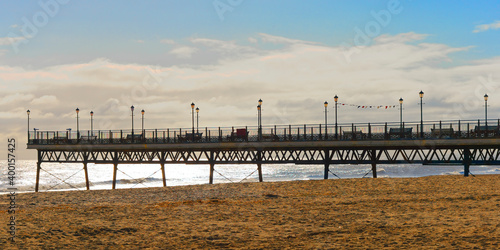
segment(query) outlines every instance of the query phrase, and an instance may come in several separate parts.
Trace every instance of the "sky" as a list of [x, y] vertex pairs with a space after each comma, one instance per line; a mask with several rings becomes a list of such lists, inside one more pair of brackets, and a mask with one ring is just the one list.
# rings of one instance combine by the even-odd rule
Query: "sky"
[[[130, 106], [134, 105], [137, 111], [145, 109], [145, 128], [188, 128], [191, 123], [191, 101], [200, 109], [200, 127], [252, 126], [257, 124], [257, 100], [263, 99], [263, 124], [318, 124], [324, 121], [324, 102], [334, 103], [333, 96], [339, 95], [339, 103], [351, 104], [339, 107], [339, 123], [362, 122], [395, 122], [399, 120], [399, 109], [363, 109], [356, 106], [383, 106], [398, 105], [398, 98], [404, 98], [403, 120], [410, 122], [420, 120], [419, 91], [424, 91], [425, 120], [476, 120], [484, 117], [483, 94], [488, 93], [489, 118], [497, 118], [500, 110], [499, 72], [500, 60], [500, 1], [339, 0], [300, 1], [296, 0], [253, 0], [111, 1], [42, 0], [38, 1], [0, 1], [0, 138], [5, 142], [10, 138], [17, 138], [20, 157], [34, 159], [35, 153], [25, 150], [27, 123], [26, 110], [30, 110], [30, 128], [60, 132], [76, 126], [76, 108], [80, 108], [80, 125], [82, 130], [90, 128], [90, 111], [94, 112], [95, 130], [128, 129], [130, 125]], [[333, 105], [327, 110], [332, 118]]]

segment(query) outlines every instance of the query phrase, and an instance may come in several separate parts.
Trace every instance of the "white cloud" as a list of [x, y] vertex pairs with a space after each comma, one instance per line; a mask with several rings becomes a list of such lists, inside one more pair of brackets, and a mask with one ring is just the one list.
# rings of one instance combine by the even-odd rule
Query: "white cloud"
[[21, 102], [25, 102], [31, 100], [34, 96], [31, 94], [24, 94], [17, 93], [9, 95], [0, 98], [0, 105], [4, 106], [13, 103]]
[[172, 45], [175, 44], [175, 41], [170, 39], [164, 39], [160, 41], [161, 43], [168, 44]]
[[385, 34], [379, 36], [375, 38], [374, 39], [375, 42], [380, 43], [404, 43], [421, 40], [425, 39], [428, 35], [426, 34], [418, 34], [413, 32], [409, 32], [407, 33], [403, 33], [395, 35], [394, 36]]
[[26, 40], [26, 38], [24, 37], [0, 37], [0, 45], [10, 45], [20, 41]]
[[254, 44], [258, 43], [258, 40], [256, 38], [250, 37], [249, 36], [248, 40], [250, 43], [254, 43]]
[[475, 33], [483, 32], [491, 29], [493, 30], [500, 29], [500, 21], [495, 21], [495, 22], [488, 24], [477, 25], [473, 31]]
[[31, 104], [34, 105], [51, 105], [56, 104], [59, 102], [56, 96], [50, 95], [45, 95], [31, 101]]
[[235, 41], [226, 41], [213, 39], [203, 38], [195, 38], [191, 39], [191, 41], [192, 43], [197, 44], [206, 45], [204, 46], [219, 48], [227, 50], [233, 50], [239, 47], [236, 43]]
[[179, 47], [172, 49], [169, 53], [174, 55], [179, 58], [183, 59], [187, 59], [192, 57], [192, 55], [199, 49], [192, 47], [186, 46], [182, 46], [180, 47]]
[[292, 39], [279, 36], [275, 36], [263, 33], [259, 33], [259, 35], [264, 42], [267, 42], [281, 44], [319, 44], [316, 42], [307, 41]]
[[226, 41], [213, 39], [203, 38], [194, 38], [190, 41], [196, 45], [200, 45], [208, 47], [208, 49], [216, 52], [222, 55], [228, 55], [232, 57], [235, 57], [247, 55], [256, 55], [260, 53], [254, 48], [247, 46], [243, 46], [239, 45], [234, 41]]
[[137, 40], [134, 42], [139, 43], [144, 43], [146, 41], [142, 40]]

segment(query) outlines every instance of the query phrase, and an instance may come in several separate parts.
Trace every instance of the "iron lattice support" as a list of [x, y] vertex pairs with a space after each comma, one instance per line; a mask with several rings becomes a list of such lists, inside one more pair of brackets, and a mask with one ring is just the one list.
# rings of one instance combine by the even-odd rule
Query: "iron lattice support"
[[83, 163], [88, 191], [89, 185], [87, 164], [113, 164], [113, 189], [116, 188], [116, 176], [119, 164], [157, 164], [161, 166], [163, 181], [163, 186], [166, 186], [165, 164], [205, 164], [210, 166], [210, 176], [209, 183], [213, 183], [213, 172], [216, 164], [256, 164], [259, 175], [259, 181], [263, 181], [262, 176], [262, 164], [307, 164], [324, 165], [324, 179], [328, 178], [329, 169], [331, 164], [366, 164], [372, 166], [373, 178], [377, 177], [376, 164], [423, 164], [432, 165], [445, 164], [464, 165], [464, 177], [469, 175], [471, 165], [500, 165], [500, 148], [494, 143], [483, 145], [470, 141], [469, 145], [445, 144], [434, 143], [428, 146], [405, 144], [401, 146], [394, 145], [384, 146], [362, 145], [351, 144], [343, 147], [337, 146], [306, 144], [299, 147], [286, 146], [280, 147], [275, 144], [271, 147], [258, 146], [264, 144], [250, 144], [246, 147], [239, 145], [222, 146], [217, 144], [211, 144], [206, 147], [192, 147], [184, 146], [164, 148], [141, 148], [133, 149], [113, 148], [107, 149], [87, 147], [83, 148], [61, 148], [56, 146], [50, 147], [38, 148], [38, 158], [35, 191], [39, 190], [40, 171], [42, 163]]
[[119, 164], [236, 164], [364, 164], [453, 164], [463, 165], [465, 159], [465, 154], [469, 156], [470, 165], [495, 165], [500, 163], [500, 148], [442, 149], [437, 149], [333, 149], [329, 150], [321, 149], [269, 149], [259, 150], [255, 149], [217, 150], [187, 150], [165, 151], [126, 151], [122, 152], [110, 151], [88, 152], [48, 150], [40, 150], [38, 159], [40, 163], [47, 162], [70, 163]]

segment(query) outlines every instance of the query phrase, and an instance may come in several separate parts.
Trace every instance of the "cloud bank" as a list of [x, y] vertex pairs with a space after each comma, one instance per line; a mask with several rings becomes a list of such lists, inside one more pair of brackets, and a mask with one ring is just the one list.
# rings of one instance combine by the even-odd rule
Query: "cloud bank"
[[500, 21], [495, 21], [495, 22], [488, 24], [477, 25], [473, 31], [475, 33], [483, 32], [486, 31], [491, 30], [495, 30], [500, 29]]
[[[104, 58], [100, 58], [84, 63], [58, 65], [41, 69], [31, 69], [6, 65], [0, 66], [0, 102], [3, 107], [1, 126], [2, 138], [13, 134], [25, 138], [26, 109], [31, 109], [31, 125], [43, 130], [62, 130], [75, 127], [75, 107], [80, 109], [81, 129], [90, 128], [90, 111], [94, 112], [95, 130], [124, 129], [130, 127], [130, 106], [134, 105], [137, 110], [146, 110], [146, 128], [163, 128], [190, 127], [190, 103], [194, 102], [200, 109], [200, 127], [211, 127], [241, 125], [257, 125], [256, 108], [259, 97], [263, 100], [263, 121], [264, 125], [281, 124], [322, 124], [324, 117], [323, 101], [333, 102], [333, 95], [339, 95], [339, 102], [360, 104], [370, 106], [398, 104], [400, 96], [404, 99], [404, 121], [419, 121], [418, 91], [424, 90], [425, 111], [424, 118], [428, 120], [473, 119], [482, 118], [483, 103], [482, 96], [487, 92], [489, 96], [490, 116], [495, 118], [500, 110], [499, 72], [500, 58], [491, 58], [457, 64], [454, 60], [454, 54], [466, 52], [469, 48], [455, 48], [445, 44], [427, 43], [425, 34], [405, 33], [396, 35], [382, 35], [376, 38], [372, 45], [365, 46], [350, 54], [350, 60], [346, 60], [346, 50], [340, 46], [327, 46], [314, 42], [296, 40], [264, 34], [253, 36], [246, 45], [233, 41], [224, 41], [207, 38], [193, 38], [166, 53], [171, 56], [194, 60], [211, 54], [212, 60], [204, 64], [180, 63], [170, 67], [139, 64], [119, 64]], [[358, 109], [351, 107], [339, 107], [339, 123], [399, 121], [399, 110]], [[266, 44], [282, 44], [279, 48], [266, 48]], [[333, 104], [329, 109], [333, 115]]]

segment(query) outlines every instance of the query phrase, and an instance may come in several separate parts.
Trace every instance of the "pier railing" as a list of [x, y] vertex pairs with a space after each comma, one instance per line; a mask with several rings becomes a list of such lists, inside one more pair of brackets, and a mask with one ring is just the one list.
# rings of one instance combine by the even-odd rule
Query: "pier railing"
[[29, 131], [28, 136], [28, 145], [74, 144], [154, 144], [177, 143], [205, 143], [238, 142], [281, 141], [314, 141], [377, 140], [397, 140], [442, 139], [485, 138], [500, 137], [500, 119], [494, 120], [478, 120], [428, 121], [424, 122], [422, 127], [420, 122], [406, 122], [374, 123], [326, 124], [279, 125], [269, 126], [264, 126], [260, 129], [256, 126], [247, 126], [191, 128], [165, 129], [106, 130], [56, 131]]

